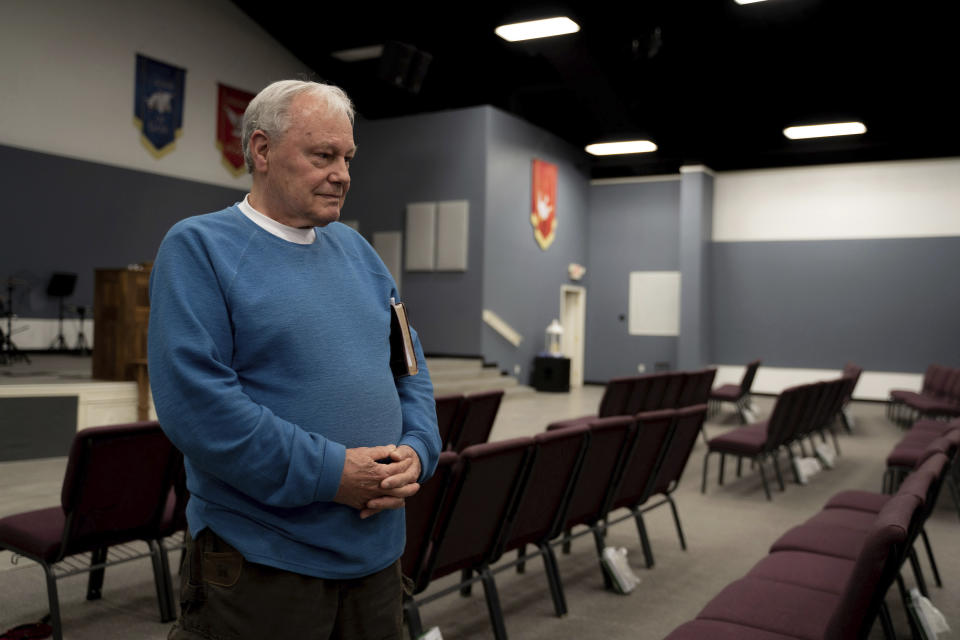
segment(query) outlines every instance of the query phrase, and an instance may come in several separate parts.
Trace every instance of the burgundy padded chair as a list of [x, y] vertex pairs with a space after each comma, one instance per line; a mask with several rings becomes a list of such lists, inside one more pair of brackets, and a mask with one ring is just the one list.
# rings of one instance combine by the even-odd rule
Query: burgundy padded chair
[[527, 558], [526, 545], [534, 544], [543, 558], [547, 580], [557, 617], [567, 614], [567, 607], [556, 559], [550, 541], [561, 534], [567, 506], [580, 474], [590, 438], [589, 424], [585, 424], [540, 433], [534, 436], [535, 450], [525, 489], [519, 501], [507, 535], [502, 544], [501, 553], [518, 550], [518, 560], [497, 569], [499, 571], [515, 565], [522, 573]]
[[850, 418], [846, 411], [847, 406], [852, 399], [853, 394], [857, 384], [863, 371], [862, 367], [849, 362], [844, 365], [841, 376], [852, 382], [847, 386], [846, 392], [839, 415], [843, 426], [847, 433], [852, 433], [852, 426]]
[[453, 394], [435, 397], [435, 403], [439, 434], [441, 439], [443, 451], [449, 449], [449, 440], [454, 427], [463, 398], [463, 394]]
[[640, 393], [635, 390], [635, 397], [627, 407], [629, 414], [634, 415], [641, 413], [658, 410], [664, 408], [664, 398], [670, 381], [669, 374], [659, 373], [638, 377], [638, 390], [644, 383], [646, 387], [645, 393]]
[[[590, 443], [583, 461], [581, 473], [572, 493], [562, 527], [565, 534], [563, 540], [563, 552], [569, 553], [571, 539], [587, 533], [593, 534], [599, 561], [604, 545], [602, 522], [606, 515], [606, 508], [617, 489], [623, 466], [632, 454], [635, 443], [636, 423], [632, 416], [616, 416], [607, 418], [598, 418], [590, 423]], [[571, 530], [578, 525], [586, 525], [587, 529], [576, 534]], [[612, 586], [608, 576], [603, 572], [605, 585]], [[548, 426], [548, 431], [557, 429], [553, 424]]]
[[714, 453], [720, 453], [719, 484], [723, 485], [724, 466], [725, 456], [729, 454], [738, 457], [738, 472], [740, 467], [739, 463], [744, 458], [752, 459], [757, 465], [767, 500], [772, 499], [766, 477], [764, 466], [764, 462], [768, 460], [772, 462], [782, 491], [784, 487], [777, 457], [780, 449], [796, 431], [797, 422], [805, 408], [809, 403], [812, 391], [811, 385], [802, 385], [786, 389], [780, 394], [768, 420], [750, 425], [740, 427], [709, 440], [704, 459], [701, 492], [706, 494], [706, 486], [709, 456]]
[[608, 381], [605, 387], [604, 394], [601, 400], [598, 410], [598, 417], [606, 417], [629, 414], [626, 408], [633, 392], [636, 377], [627, 377], [625, 378], [615, 378]]
[[[457, 584], [419, 600], [407, 598], [404, 605], [411, 637], [418, 637], [422, 631], [418, 610], [418, 606], [457, 590], [468, 594], [467, 587], [476, 581], [482, 581], [495, 639], [505, 640], [506, 632], [496, 587], [489, 566], [496, 555], [526, 481], [529, 463], [534, 450], [533, 438], [518, 438], [474, 445], [463, 450], [453, 468], [452, 476], [427, 542], [428, 547], [410, 578], [414, 581], [414, 594], [421, 593], [434, 580], [460, 570], [465, 577]], [[469, 577], [475, 571], [479, 577]]]
[[450, 449], [459, 452], [470, 446], [487, 442], [495, 420], [504, 394], [504, 390], [495, 390], [468, 395], [464, 398], [460, 407], [457, 423], [450, 438]]
[[625, 516], [606, 523], [608, 527], [627, 518], [633, 517], [636, 523], [647, 567], [653, 567], [654, 560], [644, 521], [640, 512], [640, 507], [648, 498], [652, 490], [656, 475], [670, 445], [673, 436], [677, 412], [674, 408], [642, 413], [636, 415], [636, 435], [633, 455], [626, 462], [617, 489], [610, 502], [604, 509], [608, 513], [621, 508], [627, 508], [630, 512]]
[[702, 404], [706, 404], [709, 400], [709, 396], [716, 373], [716, 369], [705, 369], [703, 370], [690, 372], [686, 373], [684, 384], [675, 408], [683, 408]]
[[[916, 496], [898, 495], [886, 504], [867, 533], [857, 532], [860, 541], [849, 563], [837, 565], [827, 560], [823, 566], [834, 564], [830, 571], [835, 577], [844, 577], [842, 590], [812, 588], [791, 583], [787, 575], [772, 579], [750, 575], [731, 583], [709, 602], [697, 616], [697, 620], [710, 620], [807, 640], [841, 640], [866, 637], [879, 614], [886, 628], [889, 621], [883, 606], [884, 596], [898, 575], [908, 543], [909, 533], [919, 516], [920, 502]], [[793, 575], [807, 571], [801, 565], [804, 559], [798, 559]], [[671, 639], [697, 637], [688, 635], [670, 635]]]
[[761, 363], [761, 360], [755, 360], [748, 363], [743, 377], [738, 385], [730, 384], [726, 384], [712, 390], [710, 394], [710, 400], [714, 402], [717, 406], [723, 402], [729, 402], [735, 404], [739, 418], [742, 424], [746, 424], [747, 420], [745, 415], [744, 410], [749, 402], [749, 396], [756, 373]]
[[653, 410], [668, 409], [673, 409], [678, 407], [681, 393], [686, 380], [687, 374], [683, 372], [672, 372], [663, 374], [666, 378], [666, 384], [660, 406]]
[[[90, 428], [79, 431], [75, 437], [69, 454], [59, 506], [17, 514], [0, 519], [0, 549], [7, 549], [38, 562], [45, 572], [50, 610], [50, 622], [57, 640], [63, 637], [56, 580], [83, 572], [89, 572], [87, 600], [100, 598], [104, 566], [115, 563], [108, 558], [108, 548], [143, 539], [147, 542], [150, 553], [125, 558], [149, 556], [152, 560], [161, 620], [165, 622], [174, 619], [173, 604], [168, 598], [161, 557], [155, 541], [174, 481], [179, 457], [157, 422], [140, 422], [128, 424]], [[89, 567], [58, 565], [66, 559], [85, 552], [92, 553]]]
[[405, 501], [406, 546], [401, 561], [401, 568], [404, 575], [414, 581], [430, 546], [430, 540], [444, 497], [449, 486], [452, 472], [455, 464], [459, 457], [455, 452], [444, 451], [440, 455], [436, 469], [432, 477], [424, 483], [416, 494]]
[[[692, 451], [698, 435], [701, 431], [707, 414], [707, 405], [704, 403], [699, 405], [678, 409], [672, 437], [668, 443], [648, 494], [635, 515], [642, 520], [642, 514], [669, 503], [681, 548], [685, 551], [687, 548], [675, 501], [671, 495], [677, 488]], [[657, 495], [664, 497], [651, 505], [643, 506], [652, 498]], [[647, 566], [653, 566], [652, 551]]]

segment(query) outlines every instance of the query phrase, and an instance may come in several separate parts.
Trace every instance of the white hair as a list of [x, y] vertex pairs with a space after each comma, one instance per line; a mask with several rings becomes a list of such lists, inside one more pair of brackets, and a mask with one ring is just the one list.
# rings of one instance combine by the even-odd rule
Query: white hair
[[312, 81], [290, 80], [280, 80], [272, 83], [259, 92], [251, 101], [244, 113], [242, 124], [242, 142], [245, 161], [249, 172], [253, 173], [254, 165], [249, 145], [254, 130], [261, 130], [270, 138], [279, 139], [286, 131], [290, 124], [289, 107], [295, 97], [302, 94], [309, 94], [322, 100], [330, 111], [347, 116], [352, 126], [355, 118], [354, 106], [345, 92], [337, 86]]

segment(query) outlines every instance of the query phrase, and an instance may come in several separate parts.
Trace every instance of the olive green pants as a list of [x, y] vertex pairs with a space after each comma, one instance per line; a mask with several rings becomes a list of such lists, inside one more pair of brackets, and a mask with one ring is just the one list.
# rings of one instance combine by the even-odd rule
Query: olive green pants
[[301, 575], [246, 561], [240, 553], [209, 529], [203, 529], [195, 540], [187, 539], [187, 549], [181, 579], [181, 608], [180, 617], [168, 636], [168, 640], [234, 640], [288, 638], [307, 640], [349, 639], [354, 640], [400, 640], [402, 636], [402, 599], [403, 585], [399, 561], [372, 576], [347, 580], [329, 580]]

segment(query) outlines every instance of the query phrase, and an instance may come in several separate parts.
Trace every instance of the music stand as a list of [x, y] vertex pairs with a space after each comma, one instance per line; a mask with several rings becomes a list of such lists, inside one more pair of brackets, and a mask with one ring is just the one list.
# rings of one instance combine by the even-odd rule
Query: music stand
[[64, 298], [73, 294], [77, 278], [77, 273], [53, 273], [47, 288], [47, 296], [59, 298], [58, 304], [59, 310], [58, 334], [49, 349], [62, 352], [67, 351], [68, 347], [63, 332], [64, 308]]
[[25, 353], [19, 350], [12, 339], [13, 332], [12, 321], [15, 315], [13, 307], [13, 291], [16, 285], [26, 284], [24, 281], [13, 278], [7, 278], [7, 294], [5, 314], [7, 319], [7, 332], [5, 336], [0, 330], [0, 364], [12, 364], [18, 360], [22, 360], [29, 364], [31, 363], [29, 356]]

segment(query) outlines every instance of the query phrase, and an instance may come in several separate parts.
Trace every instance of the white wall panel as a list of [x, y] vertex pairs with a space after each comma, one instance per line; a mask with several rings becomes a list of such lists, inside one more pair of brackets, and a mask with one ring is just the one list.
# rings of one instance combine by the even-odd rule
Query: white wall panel
[[679, 336], [679, 321], [681, 274], [675, 271], [640, 271], [629, 273], [629, 314], [628, 327], [630, 335], [671, 336]]
[[423, 203], [411, 203], [407, 205], [405, 228], [406, 245], [405, 252], [405, 268], [409, 271], [432, 271], [435, 267], [436, 202], [425, 202]]
[[[0, 144], [237, 188], [248, 188], [249, 176], [233, 177], [222, 165], [216, 145], [216, 107], [218, 82], [255, 93], [272, 81], [310, 73], [306, 67], [228, 0], [146, 2], [45, 0], [3, 0], [2, 11], [3, 36], [0, 40], [0, 86], [4, 86], [0, 119]], [[139, 53], [186, 69], [183, 129], [175, 150], [158, 160], [147, 152], [133, 123], [135, 56]]]
[[443, 271], [466, 271], [468, 262], [469, 204], [466, 200], [437, 202], [436, 253], [436, 269]]
[[375, 232], [373, 235], [373, 245], [376, 250], [393, 277], [399, 291], [401, 280], [401, 264], [402, 242], [403, 236], [401, 232], [397, 231], [391, 231], [389, 232]]
[[721, 242], [754, 241], [960, 236], [960, 158], [851, 164], [720, 173], [716, 176], [713, 230], [713, 240]]

